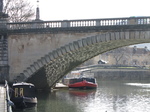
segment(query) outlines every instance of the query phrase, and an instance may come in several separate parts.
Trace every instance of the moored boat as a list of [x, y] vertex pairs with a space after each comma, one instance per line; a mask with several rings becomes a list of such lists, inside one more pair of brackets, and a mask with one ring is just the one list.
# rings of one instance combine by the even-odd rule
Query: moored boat
[[97, 87], [96, 79], [94, 78], [71, 78], [73, 79], [69, 79], [69, 82], [68, 87], [71, 88], [84, 89], [96, 89]]
[[17, 83], [13, 84], [12, 89], [11, 97], [11, 101], [14, 103], [16, 108], [21, 108], [19, 109], [34, 107], [37, 103], [37, 99], [35, 95], [35, 86], [33, 84], [29, 83], [21, 82], [22, 83]]

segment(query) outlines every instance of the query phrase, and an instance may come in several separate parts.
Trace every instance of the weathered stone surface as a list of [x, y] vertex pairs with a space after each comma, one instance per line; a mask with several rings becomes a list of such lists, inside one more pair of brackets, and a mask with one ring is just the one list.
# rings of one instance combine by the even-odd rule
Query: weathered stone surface
[[67, 52], [64, 46], [60, 48], [63, 55], [67, 53]]
[[66, 44], [65, 48], [67, 52], [71, 52], [71, 50], [68, 44], [67, 46]]
[[93, 44], [97, 43], [97, 39], [96, 36], [92, 36], [91, 38], [92, 44]]
[[30, 69], [32, 70], [32, 73], [36, 72], [37, 69], [36, 69], [34, 65], [30, 65]]
[[73, 43], [69, 43], [69, 46], [71, 50], [72, 51], [76, 50], [75, 49], [73, 45]]
[[45, 57], [46, 63], [49, 63], [51, 61], [49, 55], [46, 55]]
[[[47, 34], [30, 34], [14, 35], [10, 35], [8, 44], [9, 48], [10, 55], [9, 57], [10, 63], [9, 61], [10, 65], [11, 66], [15, 67], [10, 69], [10, 75], [13, 74], [19, 74], [23, 72], [23, 77], [27, 79], [33, 74], [39, 78], [36, 79], [40, 80], [40, 79], [37, 74], [41, 74], [41, 73], [47, 78], [47, 82], [46, 83], [42, 85], [46, 85], [48, 82], [48, 86], [50, 87], [61, 78], [70, 71], [84, 62], [89, 59], [104, 52], [108, 51], [121, 46], [131, 45], [131, 44], [143, 42], [150, 42], [150, 31], [137, 31], [139, 30], [131, 31], [126, 31], [120, 30], [122, 31], [117, 31], [101, 32], [103, 31], [95, 32], [89, 32], [73, 33], [75, 34], [69, 33]], [[19, 73], [14, 73], [12, 72], [16, 71]], [[39, 81], [34, 81], [37, 82]]]
[[83, 45], [82, 40], [78, 40], [79, 47], [83, 47]]
[[73, 45], [76, 51], [77, 50], [79, 49], [79, 45], [78, 41], [74, 41], [76, 42], [73, 42]]
[[43, 65], [47, 64], [46, 59], [47, 58], [43, 57], [42, 56], [41, 61]]
[[121, 37], [121, 32], [116, 32], [114, 33], [115, 37], [115, 40], [119, 40]]
[[82, 42], [84, 47], [88, 46], [87, 39], [82, 39]]
[[111, 33], [106, 33], [105, 38], [105, 39], [107, 42], [110, 41], [111, 37]]
[[39, 59], [37, 62], [37, 63], [41, 68], [43, 66], [42, 61]]
[[101, 35], [96, 35], [96, 37], [97, 43], [101, 42]]
[[130, 39], [130, 32], [125, 32], [125, 39]]
[[28, 78], [30, 75], [27, 70], [24, 70], [23, 73], [26, 78]]
[[91, 37], [87, 37], [89, 38], [86, 38], [88, 46], [89, 45], [93, 44], [92, 43]]
[[59, 48], [55, 51], [57, 51], [58, 56], [62, 56], [63, 55], [61, 49]]
[[57, 50], [54, 50], [52, 53], [55, 59], [59, 57]]
[[54, 60], [55, 59], [53, 54], [51, 53], [48, 54], [51, 60]]
[[34, 62], [34, 66], [37, 71], [40, 67], [37, 62]]
[[28, 66], [27, 71], [30, 77], [33, 73], [30, 67], [29, 68]]

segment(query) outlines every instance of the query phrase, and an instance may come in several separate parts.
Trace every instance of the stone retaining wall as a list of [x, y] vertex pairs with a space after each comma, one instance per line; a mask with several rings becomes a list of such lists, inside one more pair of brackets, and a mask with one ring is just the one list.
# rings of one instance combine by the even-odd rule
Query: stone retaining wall
[[99, 71], [94, 73], [95, 77], [100, 79], [101, 80], [149, 80], [150, 82], [150, 71], [136, 71], [132, 70], [134, 71]]

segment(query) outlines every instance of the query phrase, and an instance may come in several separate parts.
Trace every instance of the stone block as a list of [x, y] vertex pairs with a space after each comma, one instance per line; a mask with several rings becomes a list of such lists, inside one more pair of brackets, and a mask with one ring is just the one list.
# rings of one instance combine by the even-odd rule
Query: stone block
[[47, 64], [45, 57], [43, 57], [42, 56], [41, 61], [43, 65]]
[[128, 33], [130, 33], [130, 39], [134, 39], [135, 37], [135, 33], [136, 32], [132, 31]]
[[61, 23], [61, 27], [70, 27], [70, 21], [67, 20], [63, 20]]
[[59, 57], [57, 51], [55, 49], [52, 53], [55, 59]]
[[73, 45], [76, 51], [77, 50], [79, 49], [79, 46], [78, 41], [74, 41], [73, 44]]
[[69, 45], [67, 45], [65, 46], [66, 52], [71, 52]]
[[23, 73], [26, 78], [28, 78], [30, 75], [27, 70], [24, 70]]
[[101, 35], [98, 35], [94, 38], [96, 38], [97, 43], [101, 42]]
[[110, 36], [111, 34], [110, 33], [106, 33], [105, 36], [107, 42], [110, 41], [111, 37]]
[[115, 35], [114, 31], [113, 33], [112, 31], [110, 34], [110, 40], [116, 40]]
[[138, 39], [140, 38], [139, 33], [139, 31], [135, 31], [135, 38]]
[[119, 38], [121, 39], [125, 39], [125, 32], [120, 32], [120, 34]]
[[120, 36], [120, 32], [116, 32], [115, 34], [114, 32], [115, 38], [115, 40], [119, 40], [121, 37]]
[[91, 37], [87, 37], [86, 40], [87, 40], [87, 44], [89, 45], [93, 44], [92, 43]]
[[91, 38], [92, 44], [98, 43], [97, 42], [96, 36], [92, 36]]
[[34, 62], [34, 66], [37, 71], [40, 67], [38, 63], [36, 62]]
[[70, 46], [71, 51], [75, 51], [75, 49], [72, 43], [69, 43], [69, 48]]
[[37, 69], [36, 69], [34, 65], [30, 65], [30, 67], [33, 73], [36, 72]]
[[46, 55], [45, 58], [46, 62], [49, 63], [51, 61], [49, 55]]
[[145, 31], [145, 39], [150, 39], [150, 31]]
[[30, 67], [29, 68], [28, 66], [27, 71], [29, 75], [29, 76], [33, 74], [33, 73]]
[[37, 64], [39, 65], [40, 69], [43, 65], [40, 59], [38, 59]]
[[52, 52], [48, 54], [51, 60], [54, 60], [55, 59], [53, 54], [52, 53]]
[[144, 39], [145, 38], [145, 34], [144, 31], [140, 31], [139, 35], [140, 33], [140, 39]]
[[101, 42], [105, 42], [106, 40], [106, 35], [104, 34], [102, 34], [100, 40], [101, 38]]
[[87, 41], [87, 39], [82, 39], [83, 46], [88, 46]]
[[64, 48], [66, 47], [61, 47], [60, 49], [63, 55], [67, 53], [66, 49]]
[[58, 56], [62, 56], [63, 55], [61, 49], [60, 48], [56, 50], [56, 51], [58, 55]]
[[83, 46], [82, 40], [78, 40], [79, 49], [80, 47], [84, 47]]
[[125, 38], [123, 39], [130, 39], [130, 33], [129, 32], [125, 32]]
[[100, 26], [100, 20], [96, 20], [96, 26]]

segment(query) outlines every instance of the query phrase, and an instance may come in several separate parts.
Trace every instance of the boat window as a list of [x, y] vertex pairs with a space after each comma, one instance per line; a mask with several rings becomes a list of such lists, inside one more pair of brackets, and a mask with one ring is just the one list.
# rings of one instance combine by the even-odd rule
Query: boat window
[[71, 84], [83, 81], [83, 79], [81, 78], [77, 79], [70, 79], [70, 84]]
[[24, 96], [23, 93], [23, 88], [20, 88], [20, 96]]
[[70, 79], [70, 84], [71, 84], [79, 82], [83, 82], [81, 81], [85, 80], [89, 82], [96, 83], [94, 78], [79, 78], [77, 79]]
[[15, 97], [18, 97], [18, 88], [15, 88]]
[[95, 79], [93, 78], [86, 78], [88, 79], [84, 79], [89, 82], [95, 83]]

